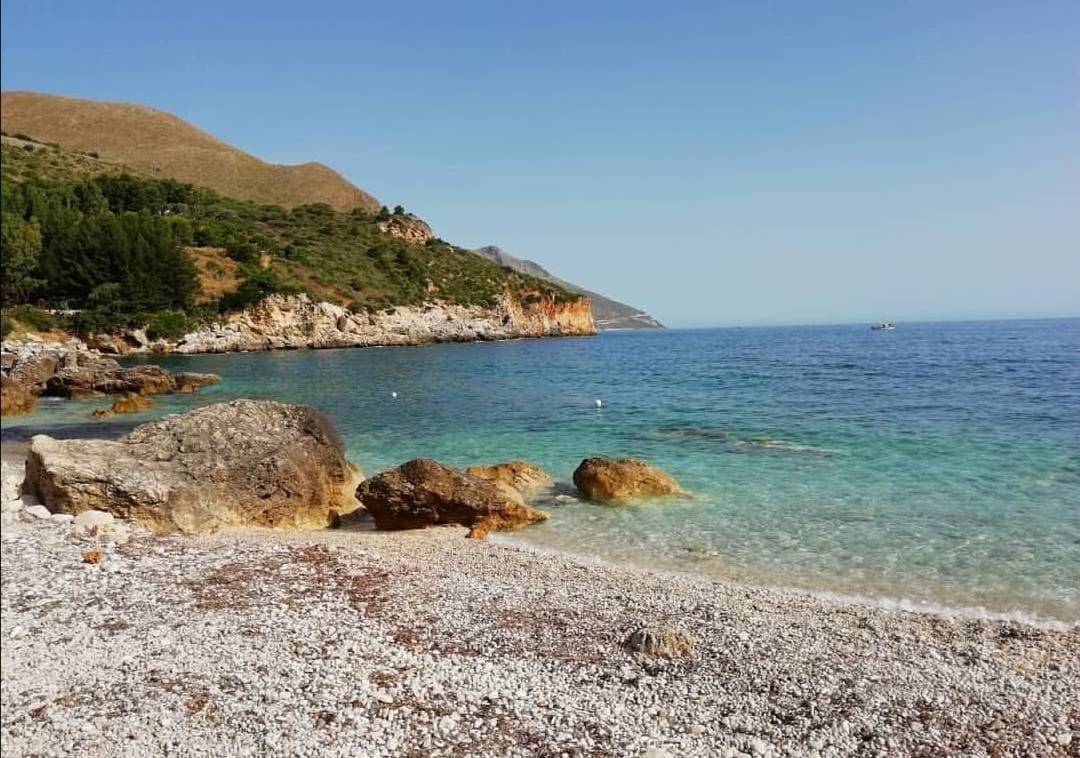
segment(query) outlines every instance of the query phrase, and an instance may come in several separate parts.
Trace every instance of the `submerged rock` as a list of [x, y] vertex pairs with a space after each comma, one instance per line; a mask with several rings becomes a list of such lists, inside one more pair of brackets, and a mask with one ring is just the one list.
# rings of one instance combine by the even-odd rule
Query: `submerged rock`
[[98, 418], [109, 418], [118, 414], [135, 413], [156, 408], [156, 404], [141, 395], [134, 393], [128, 393], [114, 401], [110, 409], [100, 409], [93, 412], [93, 417]]
[[675, 479], [665, 472], [640, 460], [628, 459], [589, 458], [582, 461], [573, 474], [573, 482], [580, 492], [588, 499], [605, 502], [685, 494]]
[[157, 531], [210, 532], [231, 524], [305, 529], [333, 525], [340, 515], [357, 508], [353, 492], [361, 474], [345, 457], [344, 444], [329, 420], [309, 407], [239, 399], [139, 426], [119, 441], [89, 440], [56, 440], [40, 434], [32, 439], [28, 457], [26, 487], [37, 493], [50, 510], [76, 514], [93, 509], [109, 512]]
[[538, 466], [519, 460], [495, 464], [488, 466], [476, 466], [467, 468], [466, 473], [496, 482], [505, 485], [518, 493], [523, 497], [527, 497], [541, 490], [551, 487], [554, 483], [554, 479]]
[[489, 480], [428, 459], [415, 459], [363, 482], [357, 490], [357, 497], [374, 518], [377, 527], [381, 529], [411, 529], [443, 524], [457, 524], [473, 528], [473, 537], [482, 538], [487, 532], [511, 530], [546, 520], [547, 514], [524, 505], [520, 495], [506, 487]]

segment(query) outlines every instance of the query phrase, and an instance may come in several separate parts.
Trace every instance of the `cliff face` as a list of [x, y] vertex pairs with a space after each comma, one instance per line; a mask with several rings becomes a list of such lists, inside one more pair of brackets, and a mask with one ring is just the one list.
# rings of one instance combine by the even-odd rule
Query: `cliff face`
[[611, 299], [557, 277], [535, 262], [510, 255], [497, 246], [486, 246], [473, 251], [477, 255], [513, 270], [552, 282], [572, 292], [586, 297], [591, 301], [593, 314], [597, 328], [601, 330], [628, 329], [660, 329], [664, 328], [660, 322], [646, 312], [632, 306]]
[[413, 345], [440, 342], [481, 341], [531, 337], [582, 336], [596, 333], [589, 301], [585, 297], [568, 303], [558, 303], [548, 297], [532, 303], [524, 303], [508, 295], [501, 296], [497, 305], [491, 308], [434, 303], [421, 306], [400, 307], [374, 313], [352, 313], [337, 304], [311, 301], [306, 295], [286, 296], [274, 295], [244, 311], [228, 316], [224, 321], [186, 335], [174, 344], [152, 346], [157, 350], [187, 354], [255, 350], [358, 347], [384, 345]]

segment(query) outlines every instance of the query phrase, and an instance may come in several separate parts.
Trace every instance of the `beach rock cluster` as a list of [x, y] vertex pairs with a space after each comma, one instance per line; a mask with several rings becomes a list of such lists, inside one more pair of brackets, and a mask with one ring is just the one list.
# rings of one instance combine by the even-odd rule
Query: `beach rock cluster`
[[475, 529], [473, 537], [484, 537], [488, 532], [513, 530], [548, 519], [547, 514], [525, 505], [520, 494], [509, 486], [427, 459], [416, 459], [362, 482], [357, 491], [357, 498], [374, 519], [376, 526], [381, 529], [413, 529], [446, 524], [457, 524]]
[[342, 441], [329, 420], [309, 407], [278, 403], [241, 400], [204, 407], [193, 412], [140, 426], [120, 440], [57, 440], [40, 434], [32, 439], [27, 460], [27, 487], [52, 511], [74, 514], [97, 509], [137, 522], [156, 532], [210, 532], [232, 524], [293, 528], [318, 528], [335, 524], [340, 515], [356, 509], [353, 493], [361, 474], [346, 458]]
[[405, 306], [370, 312], [355, 313], [336, 304], [313, 301], [302, 294], [293, 296], [273, 295], [243, 311], [229, 315], [219, 322], [185, 335], [168, 349], [182, 354], [308, 348], [336, 348], [384, 345], [414, 345], [438, 342], [480, 341], [533, 337], [586, 335], [596, 334], [588, 298], [562, 303], [544, 297], [528, 304], [508, 294], [501, 295], [493, 307], [467, 306], [436, 302], [418, 306]]
[[27, 341], [5, 341], [1, 352], [3, 377], [4, 415], [29, 412], [33, 409], [33, 397], [42, 395], [76, 398], [113, 394], [155, 395], [178, 391], [193, 391], [221, 380], [217, 375], [185, 372], [173, 374], [158, 366], [148, 365], [125, 367], [75, 338], [63, 342]]
[[587, 499], [603, 502], [621, 502], [645, 498], [680, 495], [685, 493], [676, 480], [665, 472], [643, 461], [632, 459], [589, 458], [582, 461], [573, 474], [573, 483]]

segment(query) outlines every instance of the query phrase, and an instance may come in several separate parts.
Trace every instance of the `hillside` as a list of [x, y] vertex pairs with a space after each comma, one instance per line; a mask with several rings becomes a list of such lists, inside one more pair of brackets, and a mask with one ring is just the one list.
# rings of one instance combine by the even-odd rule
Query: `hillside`
[[[438, 302], [456, 306], [492, 308], [508, 297], [531, 308], [576, 304], [580, 297], [546, 280], [513, 271], [431, 236], [428, 226], [402, 209], [338, 211], [323, 203], [288, 208], [233, 199], [212, 190], [127, 172], [124, 166], [38, 141], [30, 135], [3, 136], [0, 154], [3, 177], [3, 294], [5, 311], [28, 304], [81, 311], [69, 326], [83, 333], [121, 330], [133, 325], [152, 324], [157, 334], [176, 333], [216, 319], [220, 313], [244, 309], [271, 294], [308, 294], [313, 300], [334, 303], [358, 314]], [[589, 309], [587, 300], [574, 307]]]
[[498, 264], [522, 273], [552, 282], [569, 291], [589, 297], [592, 301], [594, 318], [598, 329], [604, 330], [623, 329], [663, 329], [663, 325], [649, 314], [637, 308], [611, 299], [563, 280], [553, 275], [537, 263], [510, 255], [497, 246], [487, 246], [474, 251], [479, 255]]
[[145, 174], [211, 188], [228, 197], [289, 208], [305, 204], [324, 203], [337, 210], [379, 209], [379, 202], [324, 165], [315, 162], [290, 166], [270, 164], [223, 142], [170, 114], [139, 105], [103, 102], [28, 92], [0, 92], [0, 128], [9, 135], [28, 135], [39, 141], [56, 143], [69, 151], [93, 153], [108, 162], [123, 164]]

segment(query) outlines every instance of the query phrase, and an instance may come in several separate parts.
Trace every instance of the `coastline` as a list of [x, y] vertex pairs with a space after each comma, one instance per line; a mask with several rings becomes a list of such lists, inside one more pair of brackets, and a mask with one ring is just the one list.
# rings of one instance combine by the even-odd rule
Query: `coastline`
[[[465, 540], [459, 527], [380, 533], [363, 526], [315, 533], [241, 529], [196, 537], [139, 535], [123, 546], [107, 546], [98, 566], [80, 560], [88, 541], [72, 537], [58, 523], [30, 519], [3, 527], [3, 730], [5, 755], [53, 751], [112, 756], [121, 742], [131, 754], [157, 753], [179, 740], [187, 755], [258, 754], [395, 755], [419, 748], [431, 754], [507, 755], [588, 754], [700, 756], [711, 755], [987, 754], [1070, 755], [1080, 720], [1072, 694], [1080, 687], [1080, 629], [1053, 631], [1011, 622], [943, 617], [816, 598], [806, 593], [739, 586], [704, 578], [620, 567], [504, 543]], [[633, 654], [623, 643], [635, 627], [670, 624], [699, 641], [689, 655], [669, 659]]]

